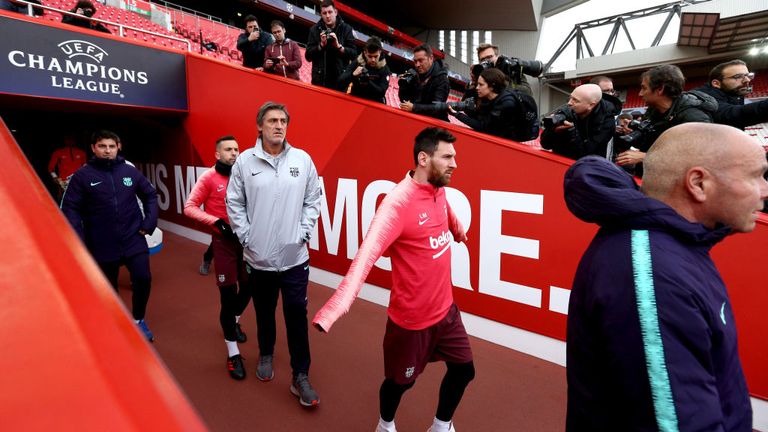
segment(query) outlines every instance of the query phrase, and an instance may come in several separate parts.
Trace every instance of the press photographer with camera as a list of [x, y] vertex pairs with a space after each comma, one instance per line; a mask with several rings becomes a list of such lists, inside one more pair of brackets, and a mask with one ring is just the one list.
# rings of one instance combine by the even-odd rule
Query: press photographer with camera
[[619, 113], [615, 105], [603, 99], [603, 94], [599, 86], [595, 84], [584, 84], [577, 87], [572, 91], [567, 104], [558, 108], [550, 115], [543, 118], [542, 123], [544, 130], [541, 137], [541, 146], [546, 149], [550, 149], [555, 153], [575, 160], [588, 155], [595, 155], [607, 157], [608, 144], [613, 137], [615, 130], [614, 116]]
[[321, 19], [310, 29], [305, 56], [306, 60], [312, 62], [312, 84], [333, 89], [338, 89], [338, 79], [345, 68], [357, 55], [352, 27], [341, 19], [332, 0], [324, 0], [321, 4]]
[[500, 70], [506, 75], [508, 82], [508, 86], [510, 90], [518, 90], [532, 96], [531, 88], [525, 76], [526, 74], [537, 78], [543, 71], [544, 66], [542, 62], [535, 60], [523, 60], [512, 57], [499, 56], [498, 47], [490, 44], [485, 43], [477, 46], [477, 52], [479, 63], [471, 68], [472, 72], [475, 76], [479, 76], [483, 70], [490, 68], [496, 68]]
[[696, 89], [710, 95], [716, 99], [718, 107], [714, 115], [714, 122], [729, 125], [744, 130], [746, 127], [768, 121], [768, 99], [748, 104], [744, 104], [744, 97], [752, 92], [752, 82], [756, 75], [750, 72], [744, 61], [737, 59], [716, 65], [709, 74], [709, 83]]
[[[106, 33], [112, 33], [109, 29], [101, 23], [92, 21], [88, 19], [74, 17], [70, 15], [67, 15], [62, 18], [62, 23], [90, 29]], [[96, 11], [95, 7], [90, 0], [79, 0], [69, 12], [89, 18], [93, 17]]]
[[237, 49], [242, 52], [243, 60], [243, 66], [248, 68], [257, 69], [262, 67], [264, 60], [264, 54], [267, 46], [273, 43], [273, 38], [271, 34], [261, 30], [256, 17], [252, 15], [247, 15], [244, 20], [246, 25], [245, 32], [238, 37], [237, 44]]
[[[642, 162], [648, 150], [662, 133], [673, 126], [684, 123], [693, 122], [711, 123], [713, 115], [718, 107], [717, 101], [710, 95], [697, 90], [683, 91], [685, 78], [681, 70], [676, 65], [659, 65], [641, 74], [641, 88], [639, 94], [648, 107], [644, 116], [644, 120], [638, 124], [633, 132], [622, 137], [613, 144], [616, 150], [620, 152], [616, 159], [616, 163], [621, 166], [627, 166], [636, 165]], [[634, 173], [642, 177], [642, 166]], [[627, 150], [621, 151], [622, 144]]]
[[436, 106], [435, 102], [443, 103], [447, 101], [450, 90], [450, 86], [448, 78], [448, 69], [440, 59], [435, 59], [431, 47], [426, 43], [413, 48], [413, 60], [415, 68], [410, 69], [400, 76], [398, 81], [399, 87], [400, 108], [405, 111], [421, 114], [443, 120], [448, 122], [447, 109]]
[[264, 71], [273, 74], [296, 80], [300, 80], [298, 71], [302, 65], [302, 58], [299, 45], [294, 41], [287, 38], [284, 24], [278, 20], [273, 20], [270, 26], [275, 42], [266, 47], [264, 54]]
[[[522, 103], [515, 95], [516, 90], [509, 90], [506, 75], [497, 68], [491, 68], [483, 71], [478, 78], [476, 87], [477, 101], [471, 98], [457, 103], [447, 103], [447, 109], [451, 115], [477, 131], [520, 142], [535, 138], [525, 118], [526, 114]], [[531, 114], [536, 119], [538, 114], [535, 112]]]
[[389, 85], [389, 80], [390, 72], [383, 54], [383, 49], [381, 41], [375, 37], [370, 37], [363, 49], [363, 52], [345, 70], [339, 78], [339, 87], [346, 90], [347, 93], [365, 99], [377, 102], [385, 103], [385, 95]]

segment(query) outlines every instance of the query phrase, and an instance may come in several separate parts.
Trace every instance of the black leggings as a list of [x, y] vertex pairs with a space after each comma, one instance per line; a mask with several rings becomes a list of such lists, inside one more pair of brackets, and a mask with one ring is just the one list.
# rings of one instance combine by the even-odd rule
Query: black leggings
[[211, 243], [208, 247], [203, 256], [203, 261], [208, 262], [208, 263], [212, 262], [214, 256], [213, 249], [213, 243]]
[[[451, 420], [467, 386], [474, 377], [475, 373], [473, 362], [463, 363], [454, 363], [446, 362], [447, 370], [440, 387], [438, 407], [435, 418], [446, 422]], [[397, 384], [393, 379], [385, 379], [380, 388], [380, 416], [385, 421], [393, 421], [402, 396], [408, 390], [414, 385], [416, 381], [403, 385]]]
[[240, 283], [240, 290], [236, 284], [219, 287], [220, 295], [220, 305], [221, 303], [219, 319], [226, 341], [236, 341], [236, 323], [235, 316], [241, 315], [251, 299], [252, 293], [249, 283]]

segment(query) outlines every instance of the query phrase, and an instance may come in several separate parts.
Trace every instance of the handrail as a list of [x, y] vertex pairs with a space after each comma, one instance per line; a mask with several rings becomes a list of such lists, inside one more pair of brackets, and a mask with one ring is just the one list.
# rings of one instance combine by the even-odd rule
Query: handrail
[[120, 37], [125, 37], [125, 33], [124, 30], [127, 29], [172, 40], [186, 44], [187, 51], [191, 52], [191, 43], [188, 39], [179, 38], [147, 30], [126, 25], [105, 20], [89, 17], [53, 7], [45, 5], [34, 3], [24, 0], [9, 0], [13, 3], [22, 4], [27, 6], [27, 11], [29, 16], [34, 16], [34, 9], [38, 8], [52, 11], [66, 15], [88, 20], [92, 22], [97, 22], [115, 26], [118, 28]]

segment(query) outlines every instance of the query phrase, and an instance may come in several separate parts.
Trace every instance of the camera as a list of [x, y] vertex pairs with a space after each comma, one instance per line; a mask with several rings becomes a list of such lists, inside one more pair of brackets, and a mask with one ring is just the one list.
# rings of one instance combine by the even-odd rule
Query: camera
[[415, 86], [418, 82], [418, 74], [414, 68], [408, 70], [402, 74], [398, 78], [398, 85], [401, 87], [411, 87]]
[[91, 8], [84, 8], [83, 10], [82, 8], [83, 15], [90, 18], [91, 17], [95, 14], [95, 10]]
[[434, 102], [436, 109], [441, 112], [448, 111], [448, 107], [452, 107], [455, 111], [470, 112], [474, 111], [477, 105], [475, 98], [470, 97], [462, 101], [456, 102]]
[[553, 128], [563, 124], [566, 121], [575, 122], [576, 116], [572, 109], [566, 105], [561, 107], [560, 107], [550, 114], [542, 118], [542, 126], [546, 129]]
[[359, 81], [369, 81], [370, 79], [370, 75], [368, 69], [362, 66], [360, 75], [357, 77]]
[[328, 41], [331, 37], [330, 36], [333, 32], [333, 30], [328, 28], [326, 28], [321, 31], [321, 35], [325, 35]]
[[627, 125], [633, 131], [625, 135], [619, 137], [619, 139], [624, 145], [620, 147], [625, 147], [627, 150], [633, 144], [648, 134], [653, 133], [655, 129], [653, 124], [648, 120], [640, 121], [634, 120]]
[[493, 63], [489, 61], [485, 61], [481, 62], [472, 66], [471, 69], [471, 74], [474, 75], [475, 79], [477, 79], [484, 70], [494, 67]]
[[519, 84], [522, 79], [522, 74], [538, 77], [544, 70], [544, 65], [541, 61], [535, 60], [524, 60], [516, 58], [511, 58], [503, 56], [499, 56], [495, 64], [487, 60], [472, 66], [471, 73], [477, 78], [486, 69], [494, 67], [500, 70], [510, 79], [512, 84]]

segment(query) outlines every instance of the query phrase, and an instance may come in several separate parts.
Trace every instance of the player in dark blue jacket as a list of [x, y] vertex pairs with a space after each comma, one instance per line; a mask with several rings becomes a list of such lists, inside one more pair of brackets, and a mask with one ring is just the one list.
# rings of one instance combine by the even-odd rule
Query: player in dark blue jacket
[[601, 227], [580, 261], [571, 292], [567, 328], [568, 431], [752, 431], [752, 414], [748, 390], [738, 354], [736, 325], [728, 293], [708, 251], [730, 233], [752, 231], [764, 198], [768, 197], [768, 184], [762, 177], [768, 167], [761, 145], [737, 129], [721, 125], [689, 123], [671, 129], [661, 136], [646, 156], [642, 193], [628, 174], [604, 158], [589, 156], [578, 161], [565, 173], [565, 200], [573, 214], [587, 222], [596, 223]]
[[[116, 290], [120, 265], [125, 265], [130, 273], [132, 288], [132, 314], [147, 339], [151, 342], [154, 338], [144, 319], [151, 286], [148, 247], [144, 234], [151, 234], [156, 228], [158, 215], [157, 198], [154, 186], [134, 167], [125, 163], [125, 159], [117, 155], [121, 139], [111, 131], [99, 131], [93, 135], [91, 148], [94, 154], [87, 164], [76, 171], [62, 200], [61, 209], [92, 255], [112, 285]], [[136, 197], [142, 201], [143, 214]]]

